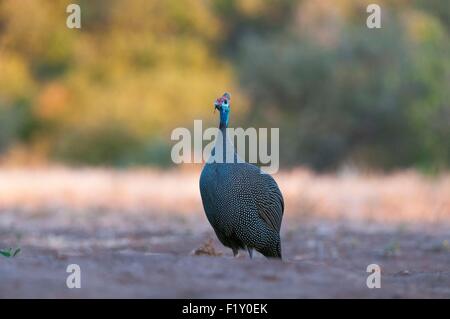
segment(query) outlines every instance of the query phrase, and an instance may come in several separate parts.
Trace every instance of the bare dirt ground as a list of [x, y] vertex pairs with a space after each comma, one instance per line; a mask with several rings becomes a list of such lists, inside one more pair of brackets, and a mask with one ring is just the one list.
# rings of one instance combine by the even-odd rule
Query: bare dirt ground
[[[241, 258], [233, 258], [231, 252], [217, 241], [204, 215], [197, 193], [197, 172], [158, 173], [152, 172], [63, 171], [0, 171], [0, 248], [21, 247], [21, 252], [14, 258], [0, 257], [0, 298], [73, 298], [118, 297], [133, 298], [368, 298], [450, 298], [450, 234], [449, 177], [431, 181], [410, 173], [385, 177], [317, 176], [302, 172], [275, 175], [286, 198], [286, 210], [282, 230], [283, 261], [269, 260], [258, 254], [252, 261], [243, 251]], [[377, 263], [382, 269], [380, 290], [366, 287], [366, 266]], [[81, 267], [81, 289], [69, 289], [66, 285], [66, 266], [74, 263]]]

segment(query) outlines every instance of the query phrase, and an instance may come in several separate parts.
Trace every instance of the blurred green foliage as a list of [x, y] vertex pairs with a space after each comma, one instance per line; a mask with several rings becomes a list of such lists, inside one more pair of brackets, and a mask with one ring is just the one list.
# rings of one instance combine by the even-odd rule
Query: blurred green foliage
[[82, 26], [80, 30], [65, 28], [66, 6], [73, 1], [59, 0], [5, 0], [0, 3], [0, 153], [4, 158], [35, 157], [75, 164], [128, 166], [149, 163], [170, 166], [170, 131], [177, 126], [190, 127], [194, 119], [203, 119], [213, 126], [217, 120], [213, 114], [212, 101], [226, 90], [233, 93], [233, 126], [280, 127], [281, 159], [285, 166], [305, 164], [319, 170], [335, 169], [347, 164], [371, 168], [418, 167], [427, 171], [449, 168], [450, 162], [450, 108], [449, 101], [450, 65], [450, 16], [446, 1], [432, 0], [398, 1], [378, 1], [382, 8], [382, 29], [366, 28], [366, 7], [371, 1], [291, 0], [270, 1], [260, 0], [169, 0], [163, 1], [131, 0], [79, 0], [82, 11]]

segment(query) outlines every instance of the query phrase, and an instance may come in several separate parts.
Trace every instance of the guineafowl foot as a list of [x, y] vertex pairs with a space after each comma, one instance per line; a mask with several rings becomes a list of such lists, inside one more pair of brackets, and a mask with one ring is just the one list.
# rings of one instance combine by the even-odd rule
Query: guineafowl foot
[[250, 258], [251, 260], [253, 257], [253, 249], [248, 247], [247, 248]]

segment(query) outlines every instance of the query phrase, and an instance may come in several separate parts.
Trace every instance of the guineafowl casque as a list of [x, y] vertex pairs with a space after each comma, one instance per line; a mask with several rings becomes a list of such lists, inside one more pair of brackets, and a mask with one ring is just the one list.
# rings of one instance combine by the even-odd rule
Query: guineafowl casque
[[[239, 249], [247, 249], [252, 259], [254, 249], [267, 257], [281, 258], [280, 230], [284, 209], [284, 200], [276, 182], [270, 175], [264, 173], [257, 166], [247, 163], [239, 158], [235, 151], [234, 147], [227, 135], [227, 131], [230, 108], [230, 95], [226, 92], [222, 97], [216, 100], [214, 105], [220, 114], [220, 132], [211, 153], [215, 160], [209, 159], [204, 166], [200, 178], [200, 191], [204, 209], [208, 220], [212, 226], [218, 238], [222, 244], [232, 249], [234, 256], [237, 256]], [[232, 161], [225, 161], [231, 153]], [[223, 161], [217, 158], [223, 156]]]

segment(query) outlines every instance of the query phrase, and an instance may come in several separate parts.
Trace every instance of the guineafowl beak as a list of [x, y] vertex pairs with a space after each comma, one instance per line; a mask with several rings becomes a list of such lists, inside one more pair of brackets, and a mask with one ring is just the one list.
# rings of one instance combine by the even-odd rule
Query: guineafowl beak
[[214, 104], [215, 109], [219, 110], [220, 112], [222, 105], [222, 104], [220, 100], [221, 99], [217, 99]]

